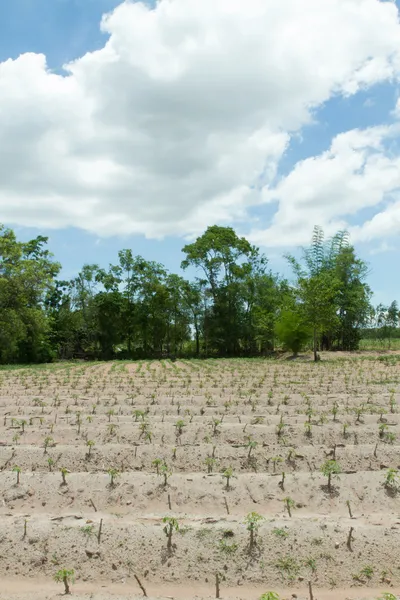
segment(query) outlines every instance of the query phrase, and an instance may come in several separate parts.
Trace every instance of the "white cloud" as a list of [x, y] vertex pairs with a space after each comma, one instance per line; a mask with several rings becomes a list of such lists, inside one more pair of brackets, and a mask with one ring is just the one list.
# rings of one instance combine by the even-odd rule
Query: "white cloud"
[[[400, 66], [400, 27], [395, 4], [375, 0], [197, 0], [161, 0], [153, 11], [141, 3], [124, 3], [103, 19], [102, 28], [111, 36], [102, 50], [89, 53], [67, 66], [65, 77], [49, 72], [43, 55], [27, 54], [0, 64], [0, 221], [48, 227], [78, 226], [101, 235], [139, 233], [155, 237], [171, 234], [184, 235], [200, 232], [210, 222], [246, 221], [248, 207], [273, 199], [270, 191], [259, 192], [259, 186], [271, 184], [291, 135], [311, 120], [312, 111], [335, 94], [350, 94], [381, 81], [398, 77]], [[383, 184], [378, 171], [383, 170], [393, 186], [397, 181], [397, 162], [382, 154], [380, 147], [386, 128], [352, 133], [336, 138], [329, 154], [298, 165], [291, 175], [278, 186], [280, 206], [272, 228], [271, 243], [279, 244], [279, 235], [289, 233], [292, 242], [297, 241], [295, 223], [309, 227], [329, 213], [324, 222], [340, 223], [339, 216], [378, 203]], [[345, 211], [348, 198], [367, 182], [367, 196], [363, 201], [359, 192], [350, 212]], [[317, 199], [318, 186], [327, 199], [323, 206]], [[362, 168], [364, 177], [350, 176]], [[324, 169], [326, 179], [322, 179], [319, 169]], [[287, 199], [294, 192], [297, 201]]]
[[[365, 241], [393, 234], [400, 230], [400, 202], [392, 202], [400, 189], [400, 156], [391, 150], [390, 142], [400, 134], [400, 124], [396, 123], [389, 126], [375, 127], [364, 130], [354, 130], [338, 135], [333, 139], [330, 149], [318, 156], [309, 158], [298, 163], [290, 173], [280, 181], [274, 189], [265, 189], [262, 194], [265, 202], [279, 201], [279, 205], [271, 224], [266, 230], [254, 230], [250, 236], [253, 241], [262, 245], [283, 246], [306, 243], [309, 239], [310, 232], [314, 224], [322, 225], [329, 236], [341, 228], [346, 228], [351, 232], [353, 241]], [[372, 219], [361, 226], [348, 226], [348, 219], [363, 209], [382, 209]]]

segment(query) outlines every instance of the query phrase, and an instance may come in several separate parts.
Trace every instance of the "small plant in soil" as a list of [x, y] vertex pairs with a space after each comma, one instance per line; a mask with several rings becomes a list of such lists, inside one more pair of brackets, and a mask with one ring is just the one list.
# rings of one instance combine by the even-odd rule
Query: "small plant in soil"
[[283, 538], [283, 539], [287, 538], [289, 534], [283, 529], [279, 528], [274, 528], [272, 531], [273, 534], [277, 537]]
[[369, 580], [373, 577], [374, 571], [373, 567], [369, 566], [371, 565], [366, 565], [361, 569], [360, 574], [363, 577]]
[[252, 439], [253, 438], [249, 438], [247, 443], [248, 453], [248, 460], [249, 458], [250, 460], [252, 451], [258, 446], [258, 442], [257, 441]]
[[280, 595], [275, 592], [270, 591], [263, 594], [262, 595], [259, 599], [260, 600], [280, 600]]
[[256, 536], [259, 529], [263, 521], [265, 520], [263, 516], [255, 512], [250, 512], [245, 518], [244, 523], [246, 527], [249, 532], [250, 536], [249, 544], [250, 550], [254, 547], [256, 540]]
[[341, 472], [341, 468], [339, 463], [335, 460], [327, 460], [321, 467], [322, 474], [328, 478], [327, 486], [330, 493], [332, 490], [332, 485], [331, 483], [332, 477], [338, 477]]
[[394, 468], [389, 468], [385, 475], [384, 486], [387, 489], [393, 492], [394, 490], [394, 492], [398, 491], [399, 487], [400, 480], [398, 472], [398, 470]]
[[61, 467], [60, 470], [62, 478], [62, 484], [60, 485], [67, 485], [66, 479], [66, 475], [70, 472], [69, 471], [67, 468], [63, 467]]
[[393, 432], [387, 432], [385, 435], [384, 441], [389, 444], [393, 445], [396, 440], [396, 434]]
[[87, 440], [86, 445], [88, 448], [88, 457], [92, 456], [91, 455], [91, 452], [92, 448], [95, 444], [95, 441], [91, 440]]
[[286, 425], [283, 421], [283, 417], [282, 415], [280, 421], [276, 427], [276, 433], [278, 437], [281, 437], [283, 435]]
[[218, 435], [219, 431], [220, 432], [219, 428], [222, 422], [220, 419], [213, 418], [212, 424], [213, 426], [213, 436]]
[[276, 472], [276, 468], [277, 464], [283, 462], [283, 458], [280, 456], [275, 456], [270, 459], [273, 465], [273, 470], [274, 474]]
[[174, 517], [165, 516], [163, 519], [163, 524], [164, 522], [165, 526], [163, 530], [167, 537], [167, 548], [170, 550], [172, 547], [172, 536], [174, 531], [179, 531], [179, 525], [178, 520]]
[[230, 480], [234, 477], [235, 477], [232, 467], [228, 467], [222, 474], [222, 477], [226, 479], [226, 490], [230, 490]]
[[284, 574], [288, 577], [290, 581], [293, 581], [298, 574], [300, 570], [299, 564], [297, 562], [292, 556], [288, 555], [280, 558], [276, 564], [276, 567]]
[[172, 472], [169, 468], [165, 462], [159, 467], [159, 472], [158, 474], [163, 477], [163, 483], [164, 487], [167, 487], [169, 478], [172, 474]]
[[45, 455], [47, 452], [47, 448], [55, 443], [52, 437], [46, 436], [43, 443], [44, 451]]
[[289, 497], [285, 497], [283, 501], [284, 503], [289, 516], [290, 518], [292, 515], [292, 509], [295, 508], [295, 503], [293, 499]]
[[115, 479], [119, 477], [120, 476], [120, 472], [115, 468], [110, 468], [107, 472], [110, 477], [110, 485], [112, 488], [115, 484]]
[[93, 535], [94, 531], [94, 526], [92, 525], [85, 525], [80, 528], [80, 530], [85, 536], [89, 537]]
[[389, 592], [385, 592], [376, 600], [397, 600], [397, 597], [393, 594]]
[[213, 469], [216, 463], [216, 459], [212, 457], [208, 456], [205, 460], [205, 463], [207, 467], [207, 471], [208, 473], [212, 473], [213, 471]]
[[388, 429], [388, 425], [384, 423], [381, 423], [379, 426], [379, 436], [381, 439], [383, 438], [385, 434]]
[[70, 588], [70, 584], [74, 582], [74, 570], [72, 569], [60, 569], [54, 576], [54, 580], [57, 582], [63, 583], [64, 585], [65, 590], [65, 594], [68, 595], [71, 593]]
[[180, 419], [175, 423], [175, 427], [176, 429], [177, 435], [181, 435], [183, 431], [183, 429], [186, 425], [185, 422], [181, 419]]
[[163, 463], [163, 461], [161, 458], [157, 458], [152, 461], [152, 465], [156, 468], [156, 472], [158, 476], [160, 473], [160, 468]]
[[306, 559], [305, 563], [304, 563], [306, 567], [310, 568], [313, 574], [316, 572], [317, 568], [316, 560], [312, 557], [310, 557]]
[[16, 474], [16, 484], [19, 484], [20, 482], [20, 478], [21, 468], [19, 466], [15, 465], [13, 468], [13, 472], [17, 473]]
[[306, 436], [308, 437], [312, 437], [312, 424], [308, 421], [304, 423], [305, 433]]

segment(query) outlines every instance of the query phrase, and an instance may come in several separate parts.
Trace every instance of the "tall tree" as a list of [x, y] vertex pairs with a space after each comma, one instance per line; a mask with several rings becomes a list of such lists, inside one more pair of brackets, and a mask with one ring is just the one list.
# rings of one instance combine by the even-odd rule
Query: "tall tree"
[[201, 270], [204, 276], [198, 278], [199, 283], [208, 285], [205, 293], [210, 295], [212, 302], [205, 320], [211, 345], [221, 355], [234, 355], [240, 351], [241, 326], [243, 322], [241, 315], [243, 308], [242, 286], [251, 267], [251, 261], [259, 251], [244, 238], [239, 238], [231, 227], [220, 227], [215, 225], [208, 228], [204, 234], [193, 243], [185, 246], [182, 251], [187, 255], [182, 264], [183, 269], [193, 266]]
[[33, 362], [51, 359], [52, 351], [49, 342], [49, 328], [44, 309], [44, 303], [46, 294], [54, 284], [54, 280], [60, 269], [60, 265], [53, 261], [53, 255], [46, 249], [47, 237], [40, 236], [27, 242], [19, 242], [12, 230], [0, 225], [0, 358], [1, 362], [18, 361]]

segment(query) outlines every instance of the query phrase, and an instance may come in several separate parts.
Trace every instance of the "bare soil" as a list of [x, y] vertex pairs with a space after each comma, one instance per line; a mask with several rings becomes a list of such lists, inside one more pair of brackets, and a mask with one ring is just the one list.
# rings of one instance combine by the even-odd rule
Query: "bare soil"
[[[76, 577], [70, 588], [75, 599], [122, 600], [143, 597], [137, 576], [150, 598], [216, 598], [215, 578], [219, 574], [221, 598], [258, 600], [264, 592], [275, 591], [284, 599], [309, 600], [309, 581], [316, 600], [369, 600], [383, 598], [384, 591], [400, 596], [400, 480], [394, 471], [394, 482], [385, 484], [389, 469], [400, 469], [400, 364], [397, 353], [324, 354], [320, 363], [314, 364], [307, 358], [270, 360], [146, 361], [140, 362], [61, 364], [0, 371], [0, 600], [55, 599], [63, 595], [63, 585], [53, 580], [56, 571], [73, 568]], [[320, 465], [335, 457], [342, 473], [333, 479], [330, 490]], [[254, 511], [263, 517], [251, 543], [244, 517]], [[176, 517], [179, 526], [168, 549], [163, 517]], [[223, 474], [231, 467], [229, 486]], [[162, 462], [168, 466], [166, 480], [162, 472]], [[290, 497], [291, 517], [286, 508]]]

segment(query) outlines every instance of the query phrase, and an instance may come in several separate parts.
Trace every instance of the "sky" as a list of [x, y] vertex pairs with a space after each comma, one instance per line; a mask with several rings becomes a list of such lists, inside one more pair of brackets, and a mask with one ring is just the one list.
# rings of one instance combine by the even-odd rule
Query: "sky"
[[327, 237], [346, 228], [360, 256], [368, 262], [375, 303], [400, 300], [400, 280], [398, 274], [400, 219], [400, 15], [398, 2], [378, 0], [163, 0], [156, 2], [122, 2], [118, 0], [2, 0], [0, 8], [0, 222], [15, 229], [20, 240], [47, 234], [51, 250], [63, 266], [63, 277], [73, 277], [84, 263], [116, 264], [118, 249], [127, 248], [176, 272], [183, 257], [181, 248], [213, 224], [233, 227], [266, 253], [272, 269], [290, 275], [283, 255], [309, 243], [314, 225], [322, 225]]

